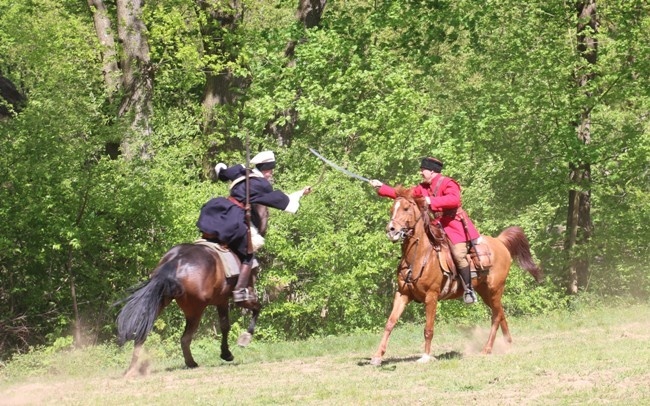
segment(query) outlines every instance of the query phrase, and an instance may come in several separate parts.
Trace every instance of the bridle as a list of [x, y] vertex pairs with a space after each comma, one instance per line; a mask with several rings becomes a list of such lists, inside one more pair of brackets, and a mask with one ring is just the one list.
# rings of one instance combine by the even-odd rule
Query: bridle
[[[405, 272], [403, 277], [410, 290], [421, 277], [430, 258], [432, 249], [423, 259], [418, 275], [413, 278], [413, 265], [416, 259], [420, 238], [418, 237], [415, 241], [409, 244], [407, 250], [402, 254], [411, 258], [407, 262], [408, 266], [400, 271], [400, 273]], [[424, 221], [429, 218], [425, 207], [415, 221], [412, 226], [409, 223], [410, 219], [404, 222], [398, 221], [394, 219], [396, 213], [399, 207], [395, 208], [389, 224], [395, 224], [390, 227], [399, 231], [395, 235], [399, 235], [399, 239], [403, 242], [408, 238], [413, 237], [415, 228], [420, 221]], [[417, 204], [404, 197], [399, 197], [395, 199], [395, 204], [402, 200], [407, 200], [412, 206]], [[425, 239], [435, 248], [435, 246], [429, 238]], [[412, 207], [406, 210], [414, 210]]]
[[[394, 224], [398, 227], [390, 227], [398, 230], [399, 239], [402, 241], [406, 238], [412, 236], [415, 228], [423, 216], [420, 215], [411, 227], [409, 224], [410, 219], [405, 222], [401, 222], [394, 219], [395, 215], [395, 211], [391, 217], [389, 224]], [[395, 199], [396, 203], [403, 200], [409, 200], [403, 197], [399, 197]], [[409, 202], [412, 206], [415, 203]], [[414, 210], [410, 208], [409, 210]]]

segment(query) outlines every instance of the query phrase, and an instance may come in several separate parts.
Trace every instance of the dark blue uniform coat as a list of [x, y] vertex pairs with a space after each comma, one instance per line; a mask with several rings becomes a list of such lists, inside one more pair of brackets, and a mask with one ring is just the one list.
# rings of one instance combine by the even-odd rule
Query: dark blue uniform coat
[[[210, 200], [202, 206], [197, 226], [202, 233], [214, 235], [217, 241], [228, 246], [242, 260], [248, 256], [247, 251], [248, 239], [245, 218], [245, 210], [225, 197], [218, 197]], [[260, 172], [254, 170], [249, 177], [250, 190], [249, 197], [251, 204], [259, 204], [281, 210], [286, 210], [291, 201], [291, 197], [279, 190], [274, 190], [270, 182], [264, 178]], [[245, 169], [243, 165], [237, 165], [226, 169], [219, 171], [219, 179], [226, 181], [235, 181], [230, 190], [230, 196], [243, 204], [246, 200]], [[259, 224], [255, 224], [257, 219], [253, 218], [254, 225], [259, 229]]]

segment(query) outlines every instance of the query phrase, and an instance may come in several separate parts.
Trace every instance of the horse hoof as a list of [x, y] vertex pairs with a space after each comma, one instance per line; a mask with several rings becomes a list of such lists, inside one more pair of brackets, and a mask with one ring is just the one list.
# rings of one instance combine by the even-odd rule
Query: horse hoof
[[196, 368], [199, 366], [193, 359], [192, 361], [188, 362], [186, 362], [186, 366], [191, 369]]
[[150, 362], [147, 360], [142, 363], [138, 369], [139, 374], [144, 376], [149, 374], [149, 372]]
[[381, 366], [382, 362], [382, 361], [381, 357], [372, 357], [370, 361], [370, 365], [378, 367]]
[[131, 368], [126, 371], [125, 372], [123, 376], [126, 379], [130, 379], [139, 376], [137, 369]]
[[429, 363], [427, 362], [431, 361], [431, 356], [427, 354], [425, 354], [415, 362], [420, 363]]
[[225, 361], [230, 362], [234, 360], [234, 356], [229, 351], [226, 353], [222, 353], [220, 356], [221, 359]]
[[239, 337], [237, 341], [237, 345], [241, 347], [245, 347], [249, 345], [252, 340], [252, 334], [251, 334], [247, 332], [243, 332]]

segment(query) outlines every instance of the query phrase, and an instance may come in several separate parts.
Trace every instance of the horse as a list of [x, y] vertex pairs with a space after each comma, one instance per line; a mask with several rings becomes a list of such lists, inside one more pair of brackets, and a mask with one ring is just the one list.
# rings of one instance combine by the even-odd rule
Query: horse
[[[461, 284], [445, 269], [438, 255], [445, 238], [442, 229], [430, 225], [428, 210], [423, 198], [413, 198], [409, 189], [396, 187], [397, 196], [391, 208], [391, 218], [386, 227], [387, 237], [393, 242], [402, 241], [402, 256], [397, 269], [398, 286], [394, 297], [392, 309], [379, 345], [370, 361], [371, 365], [380, 366], [392, 331], [409, 302], [414, 301], [424, 303], [426, 318], [424, 332], [424, 354], [416, 362], [428, 362], [431, 358], [431, 346], [438, 301], [462, 297], [464, 290]], [[512, 260], [516, 259], [520, 267], [530, 273], [538, 283], [543, 279], [542, 270], [533, 262], [528, 241], [521, 227], [512, 226], [505, 229], [495, 238], [488, 236], [481, 236], [482, 242], [487, 244], [491, 252], [492, 265], [488, 272], [479, 272], [472, 282], [473, 287], [491, 311], [491, 327], [487, 342], [482, 350], [482, 354], [491, 354], [499, 326], [509, 345], [512, 340], [501, 301]]]
[[[227, 278], [224, 264], [213, 244], [197, 243], [180, 244], [173, 247], [163, 256], [147, 281], [134, 288], [131, 295], [119, 303], [125, 303], [117, 318], [118, 340], [120, 346], [130, 340], [134, 340], [134, 349], [130, 365], [125, 373], [126, 377], [138, 375], [138, 362], [145, 340], [152, 329], [155, 320], [165, 307], [175, 300], [185, 315], [186, 325], [180, 341], [185, 364], [189, 368], [199, 367], [192, 355], [190, 348], [193, 336], [199, 326], [202, 315], [208, 305], [214, 305], [217, 309], [221, 334], [221, 359], [229, 362], [235, 359], [229, 348], [228, 337], [231, 328], [229, 316], [229, 301], [237, 277]], [[238, 345], [244, 347], [250, 344], [261, 308], [259, 302], [244, 302], [244, 307], [251, 309], [252, 315], [247, 331], [242, 333], [238, 340]], [[249, 286], [254, 286], [255, 276], [253, 273]]]

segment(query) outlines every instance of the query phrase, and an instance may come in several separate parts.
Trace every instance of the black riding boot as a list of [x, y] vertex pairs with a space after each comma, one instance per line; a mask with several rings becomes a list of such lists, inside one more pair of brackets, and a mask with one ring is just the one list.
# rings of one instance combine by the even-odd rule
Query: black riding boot
[[252, 292], [249, 292], [248, 286], [250, 277], [251, 269], [251, 264], [242, 263], [240, 267], [240, 273], [238, 278], [237, 283], [233, 291], [233, 298], [235, 303], [240, 303], [248, 301], [254, 302], [257, 301], [256, 295]]
[[471, 276], [471, 270], [469, 266], [459, 269], [459, 274], [463, 283], [464, 287], [464, 296], [463, 296], [465, 304], [471, 304], [475, 303], [477, 299], [474, 291], [472, 287]]

